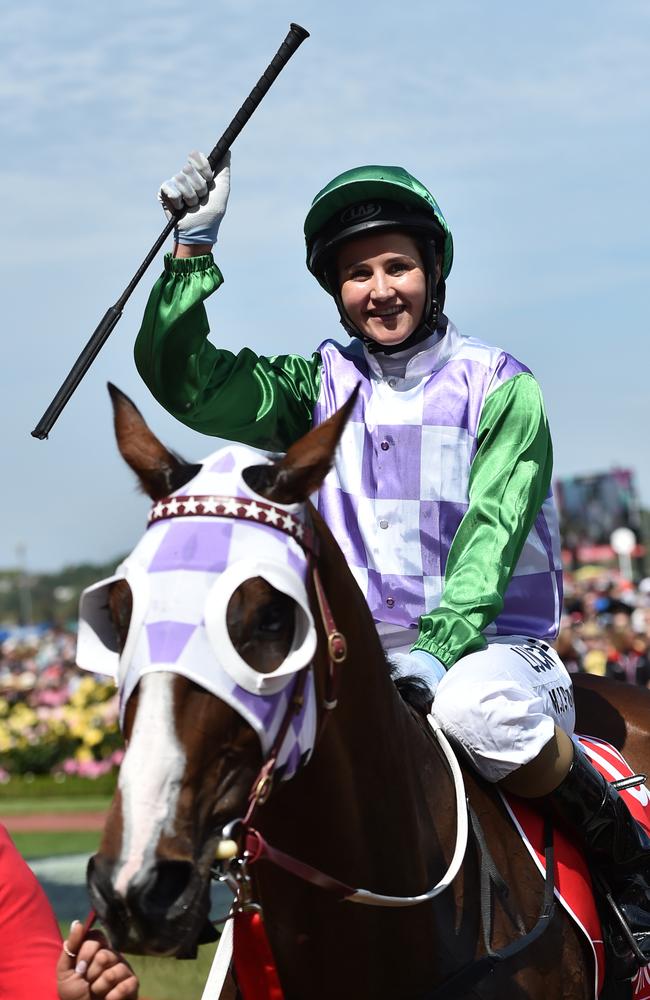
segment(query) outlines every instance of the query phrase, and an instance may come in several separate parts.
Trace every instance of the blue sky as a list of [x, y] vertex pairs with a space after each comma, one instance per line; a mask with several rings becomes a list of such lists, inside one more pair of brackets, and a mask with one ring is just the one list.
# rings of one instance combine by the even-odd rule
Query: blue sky
[[111, 379], [134, 399], [160, 437], [189, 458], [203, 457], [219, 444], [180, 427], [152, 399], [133, 366], [132, 347], [149, 289], [160, 268], [152, 265], [111, 338], [45, 443], [30, 437], [31, 430], [104, 311], [118, 296], [165, 222], [154, 195], [161, 181], [180, 168], [189, 149], [210, 150], [295, 20], [312, 32], [233, 147], [233, 188], [216, 256], [227, 281], [209, 303], [213, 340], [232, 350], [248, 345], [260, 353], [311, 352], [324, 337], [338, 335], [335, 307], [305, 270], [301, 226], [312, 196], [336, 173], [364, 162], [400, 163], [426, 183], [443, 208], [455, 235], [456, 257], [448, 285], [447, 310], [462, 332], [498, 343], [529, 365], [541, 381], [554, 435], [557, 475], [588, 473], [616, 465], [636, 468], [642, 500], [650, 506], [648, 294], [650, 263], [650, 8], [645, 1], [546, 3], [412, 0], [411, 4], [231, 0], [191, 6], [163, 0], [102, 4], [26, 1], [3, 10], [0, 69], [1, 186], [5, 232], [2, 248], [4, 324], [0, 392], [3, 466], [1, 568], [16, 564], [16, 545], [25, 544], [28, 569], [44, 570], [83, 560], [108, 559], [131, 547], [142, 530], [147, 505], [115, 450], [105, 383]]

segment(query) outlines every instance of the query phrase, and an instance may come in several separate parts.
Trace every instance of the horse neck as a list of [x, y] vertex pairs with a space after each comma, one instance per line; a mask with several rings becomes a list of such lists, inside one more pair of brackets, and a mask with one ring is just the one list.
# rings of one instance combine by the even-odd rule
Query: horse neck
[[[445, 767], [426, 724], [401, 698], [389, 674], [385, 656], [369, 609], [329, 531], [317, 521], [321, 542], [319, 572], [337, 627], [346, 637], [349, 652], [343, 667], [338, 703], [319, 738], [308, 768], [284, 787], [277, 800], [281, 807], [273, 827], [279, 820], [284, 838], [304, 837], [310, 828], [315, 841], [325, 846], [329, 841], [338, 860], [343, 852], [356, 873], [363, 866], [369, 877], [386, 863], [386, 852], [402, 851], [411, 861], [421, 889], [422, 864], [428, 868], [431, 857], [431, 834], [434, 814], [442, 843], [452, 839], [454, 823], [453, 790]], [[372, 830], [383, 830], [386, 836], [371, 837]]]

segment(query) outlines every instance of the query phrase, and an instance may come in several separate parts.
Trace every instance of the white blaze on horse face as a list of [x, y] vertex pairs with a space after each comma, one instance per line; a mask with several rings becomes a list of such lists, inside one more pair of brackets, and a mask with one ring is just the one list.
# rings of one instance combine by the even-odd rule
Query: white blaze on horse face
[[114, 887], [117, 894], [124, 897], [131, 882], [136, 876], [144, 877], [153, 862], [158, 841], [162, 833], [173, 834], [172, 826], [186, 763], [185, 753], [176, 735], [174, 717], [173, 688], [174, 674], [154, 671], [141, 678], [137, 711], [127, 750], [120, 770], [119, 787], [121, 793], [123, 827], [121, 855], [114, 880]]

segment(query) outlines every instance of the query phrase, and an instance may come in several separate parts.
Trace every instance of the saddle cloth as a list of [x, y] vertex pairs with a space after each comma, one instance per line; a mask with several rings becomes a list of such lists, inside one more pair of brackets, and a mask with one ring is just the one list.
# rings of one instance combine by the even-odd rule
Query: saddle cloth
[[[556, 896], [587, 939], [594, 955], [594, 979], [596, 1000], [599, 996], [603, 986], [605, 970], [605, 955], [600, 922], [594, 898], [590, 875], [584, 857], [574, 843], [560, 830], [556, 828], [554, 839]], [[545, 872], [543, 845], [543, 818], [525, 800], [503, 795], [505, 804], [533, 859], [544, 876]], [[610, 744], [592, 737], [576, 737], [596, 768], [611, 782], [634, 774], [619, 752]], [[620, 792], [634, 817], [650, 833], [650, 792], [644, 784]], [[633, 981], [633, 1000], [650, 1000], [650, 969], [641, 969]]]

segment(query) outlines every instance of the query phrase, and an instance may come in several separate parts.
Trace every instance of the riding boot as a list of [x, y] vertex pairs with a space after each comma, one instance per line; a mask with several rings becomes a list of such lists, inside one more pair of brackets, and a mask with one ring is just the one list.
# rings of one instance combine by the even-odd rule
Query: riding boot
[[650, 838], [629, 811], [622, 797], [591, 763], [585, 755], [576, 748], [570, 770], [559, 786], [547, 797], [559, 819], [570, 826], [584, 841], [588, 856], [626, 921], [645, 962], [634, 951], [612, 909], [608, 908], [601, 914], [613, 956], [617, 979], [631, 978], [641, 965], [650, 963]]

